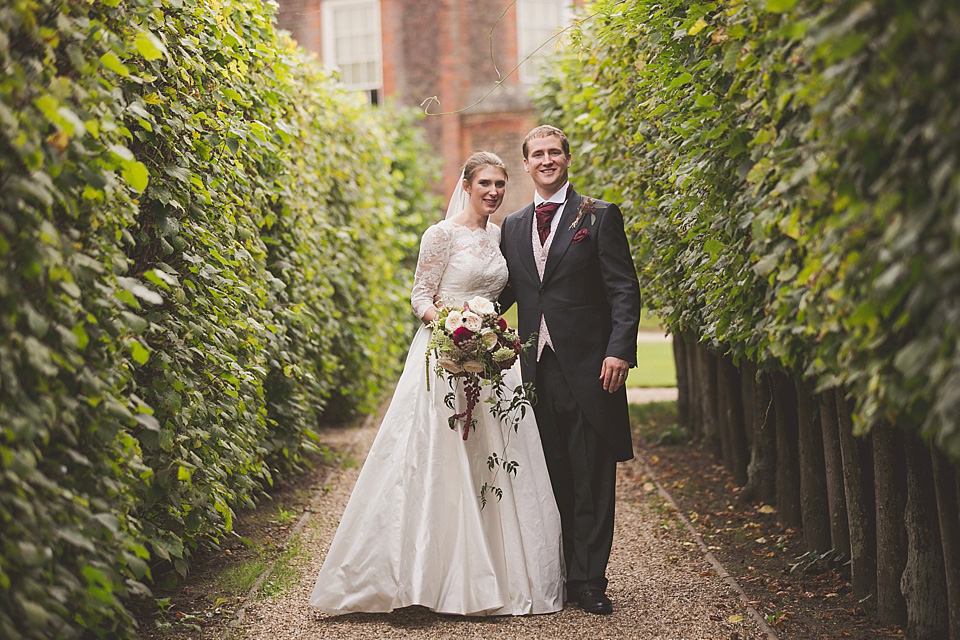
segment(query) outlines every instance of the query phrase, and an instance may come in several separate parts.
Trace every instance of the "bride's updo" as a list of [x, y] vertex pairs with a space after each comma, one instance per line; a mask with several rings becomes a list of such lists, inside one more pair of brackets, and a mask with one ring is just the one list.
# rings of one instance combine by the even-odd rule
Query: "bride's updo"
[[502, 170], [505, 178], [509, 177], [504, 163], [501, 158], [492, 152], [484, 151], [478, 151], [471, 155], [466, 161], [463, 168], [463, 178], [467, 184], [472, 184], [474, 178], [478, 170], [485, 166], [493, 166]]

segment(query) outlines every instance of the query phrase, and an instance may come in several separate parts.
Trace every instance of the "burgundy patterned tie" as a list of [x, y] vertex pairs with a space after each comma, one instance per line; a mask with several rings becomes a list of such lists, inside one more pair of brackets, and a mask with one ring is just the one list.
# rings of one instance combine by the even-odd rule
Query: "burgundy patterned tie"
[[562, 203], [552, 202], [543, 202], [535, 207], [535, 211], [538, 235], [543, 246], [550, 232], [551, 220]]

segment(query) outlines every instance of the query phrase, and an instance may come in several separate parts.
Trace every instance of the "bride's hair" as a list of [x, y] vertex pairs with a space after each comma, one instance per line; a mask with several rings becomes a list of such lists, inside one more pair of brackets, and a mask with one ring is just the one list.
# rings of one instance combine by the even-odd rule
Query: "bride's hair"
[[472, 184], [473, 179], [479, 169], [485, 166], [493, 166], [499, 168], [504, 172], [505, 178], [508, 178], [507, 170], [504, 163], [500, 157], [493, 153], [485, 151], [479, 151], [472, 154], [466, 161], [463, 168], [463, 178], [468, 184]]
[[459, 180], [455, 184], [454, 190], [449, 200], [445, 219], [450, 219], [463, 211], [469, 199], [469, 195], [463, 186], [464, 180], [470, 186], [478, 171], [485, 166], [493, 166], [502, 170], [506, 179], [508, 177], [505, 165], [501, 158], [493, 153], [485, 151], [479, 151], [472, 154], [465, 163]]

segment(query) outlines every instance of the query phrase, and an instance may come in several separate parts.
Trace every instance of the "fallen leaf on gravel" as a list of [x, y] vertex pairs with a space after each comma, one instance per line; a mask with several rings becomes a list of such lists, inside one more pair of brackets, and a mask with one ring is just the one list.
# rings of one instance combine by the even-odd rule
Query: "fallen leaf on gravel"
[[737, 623], [742, 621], [743, 620], [743, 616], [738, 614], [733, 615], [729, 616], [728, 621], [730, 623]]
[[759, 513], [768, 514], [775, 513], [775, 508], [769, 505], [763, 505], [757, 509]]
[[765, 544], [767, 543], [767, 539], [765, 537], [761, 537], [754, 540], [759, 544]]
[[654, 484], [650, 482], [646, 482], [643, 486], [643, 490], [646, 492], [651, 492], [655, 490], [656, 488]]

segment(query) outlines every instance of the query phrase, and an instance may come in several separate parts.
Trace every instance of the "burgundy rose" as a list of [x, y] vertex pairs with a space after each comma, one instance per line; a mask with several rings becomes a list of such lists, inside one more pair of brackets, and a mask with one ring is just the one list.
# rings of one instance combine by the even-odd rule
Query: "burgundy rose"
[[465, 327], [458, 327], [453, 333], [453, 338], [455, 345], [460, 346], [464, 342], [469, 339], [473, 337], [474, 333]]
[[497, 321], [497, 325], [501, 331], [505, 331], [506, 330], [508, 326], [506, 321], [503, 317], [499, 317]]
[[579, 230], [574, 236], [570, 244], [575, 244], [580, 242], [589, 236], [589, 230], [584, 228]]

